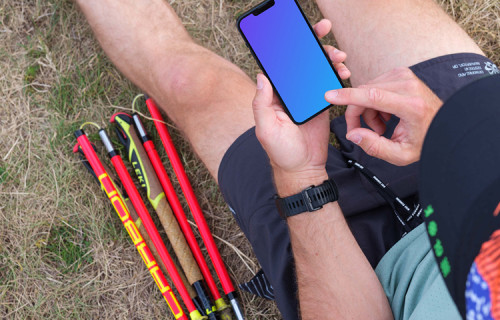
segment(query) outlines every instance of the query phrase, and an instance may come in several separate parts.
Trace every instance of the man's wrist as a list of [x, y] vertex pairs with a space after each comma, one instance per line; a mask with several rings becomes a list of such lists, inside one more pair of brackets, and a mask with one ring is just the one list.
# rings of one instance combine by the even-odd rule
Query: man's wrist
[[316, 186], [322, 184], [326, 180], [328, 180], [326, 169], [316, 169], [304, 171], [296, 172], [289, 172], [282, 170], [278, 168], [273, 168], [274, 181], [276, 186], [277, 192], [280, 197], [287, 197], [298, 193], [302, 191], [308, 187], [312, 185]]

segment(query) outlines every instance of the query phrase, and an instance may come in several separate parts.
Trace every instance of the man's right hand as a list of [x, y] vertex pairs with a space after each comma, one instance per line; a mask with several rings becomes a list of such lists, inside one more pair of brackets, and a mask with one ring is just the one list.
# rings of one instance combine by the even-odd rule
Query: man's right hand
[[[443, 103], [409, 68], [399, 68], [382, 75], [363, 86], [330, 91], [326, 93], [325, 97], [328, 102], [338, 105], [348, 105], [345, 115], [347, 124], [347, 139], [357, 144], [368, 154], [399, 166], [407, 165], [419, 160], [424, 138], [432, 120]], [[392, 115], [399, 116], [400, 120], [390, 140], [382, 136], [386, 129], [385, 122], [389, 120]], [[372, 130], [363, 128], [360, 123], [361, 115]]]

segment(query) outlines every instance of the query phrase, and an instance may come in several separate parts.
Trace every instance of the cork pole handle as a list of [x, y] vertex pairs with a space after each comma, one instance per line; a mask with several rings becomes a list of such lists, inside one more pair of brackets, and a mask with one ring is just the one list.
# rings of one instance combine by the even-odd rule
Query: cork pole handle
[[182, 268], [183, 269], [190, 284], [204, 279], [176, 219], [166, 199], [164, 192], [149, 158], [133, 125], [126, 127], [124, 123], [122, 126], [129, 140], [129, 146], [128, 155], [137, 176], [138, 176], [140, 185], [146, 189], [148, 198], [159, 217], [162, 225], [172, 246]]
[[201, 272], [188, 245], [184, 236], [172, 211], [166, 199], [162, 198], [158, 204], [156, 211], [161, 223], [167, 234], [167, 236], [172, 246], [187, 277], [188, 281], [192, 284], [203, 279]]
[[[151, 252], [155, 258], [160, 268], [164, 274], [168, 275], [167, 270], [163, 262], [160, 258], [158, 253], [145, 229], [145, 228], [132, 205], [128, 199], [124, 201], [129, 209], [129, 211], [131, 216], [139, 231], [143, 237], [145, 241]], [[192, 299], [196, 297], [197, 295], [194, 289], [188, 281], [185, 274], [181, 268], [175, 263], [176, 267], [183, 282], [189, 294]]]

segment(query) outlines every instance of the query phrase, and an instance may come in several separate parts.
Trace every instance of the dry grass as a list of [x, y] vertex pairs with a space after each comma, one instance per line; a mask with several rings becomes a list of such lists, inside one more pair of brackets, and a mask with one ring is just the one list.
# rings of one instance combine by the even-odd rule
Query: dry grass
[[[99, 189], [70, 152], [74, 141], [72, 133], [82, 122], [90, 119], [104, 124], [113, 112], [112, 105], [128, 107], [138, 90], [116, 71], [98, 47], [85, 21], [72, 2], [63, 0], [38, 1], [22, 0], [15, 1], [1, 0], [0, 6], [0, 208], [0, 317], [8, 319], [78, 319], [165, 318], [169, 312], [120, 223]], [[198, 1], [171, 1], [195, 39], [240, 66], [252, 76], [258, 71], [234, 28], [234, 17], [259, 2], [238, 0], [202, 0]], [[174, 137], [214, 234], [227, 242], [219, 241], [221, 252], [236, 283], [246, 280], [258, 269], [249, 245], [229, 213], [215, 184], [178, 133], [174, 131]], [[494, 62], [500, 62], [500, 3], [495, 0], [440, 0], [444, 7], [474, 38]], [[278, 319], [279, 315], [274, 304], [243, 294], [242, 301], [249, 319]], [[303, 1], [309, 16], [316, 22], [320, 16], [313, 4]]]

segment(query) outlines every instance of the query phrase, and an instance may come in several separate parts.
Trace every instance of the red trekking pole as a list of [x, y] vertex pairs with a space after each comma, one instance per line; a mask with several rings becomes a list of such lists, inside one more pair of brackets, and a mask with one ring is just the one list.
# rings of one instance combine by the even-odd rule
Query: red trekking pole
[[223, 262], [207, 223], [182, 164], [161, 114], [153, 100], [146, 96], [146, 103], [151, 114], [160, 137], [172, 166], [177, 177], [192, 213], [213, 264], [219, 278], [222, 284], [223, 289], [229, 299], [238, 320], [243, 320], [244, 318], [236, 297], [236, 292], [230, 278], [227, 270]]
[[190, 296], [177, 270], [175, 265], [164, 244], [141, 197], [131, 177], [120, 156], [115, 150], [105, 130], [99, 129], [99, 135], [106, 148], [117, 173], [139, 216], [144, 224], [145, 228], [151, 239], [161, 259], [164, 263], [171, 278], [190, 314], [191, 320], [208, 319], [200, 314]]
[[[215, 313], [216, 309], [204, 289], [203, 277], [212, 282], [212, 286], [220, 298], [215, 284], [191, 229], [173, 187], [169, 182], [170, 187], [165, 194], [163, 186], [155, 169], [155, 165], [163, 167], [152, 142], [146, 134], [142, 126], [135, 126], [133, 117], [120, 111], [112, 116], [110, 122], [115, 123], [115, 130], [119, 139], [126, 148], [126, 152], [141, 185], [147, 193], [147, 197], [157, 213], [169, 239], [189, 282], [197, 292], [201, 308], [211, 320], [217, 320]], [[153, 150], [158, 158], [152, 158]], [[204, 265], [205, 273], [200, 270]], [[230, 306], [225, 305], [228, 312]], [[143, 143], [146, 136], [146, 143]], [[218, 311], [222, 311], [220, 307]]]
[[[123, 191], [123, 187], [118, 179], [114, 174], [114, 173], [106, 164], [101, 162], [102, 165], [118, 192], [118, 194], [123, 200], [125, 206], [129, 212], [131, 220], [133, 221], [146, 244], [148, 248], [151, 252], [156, 262], [164, 275], [168, 275], [168, 271], [163, 262], [160, 258], [140, 218], [134, 208], [127, 193]], [[77, 143], [74, 148], [73, 153], [79, 152], [81, 162], [99, 185], [104, 190], [100, 181], [89, 162], [86, 158], [80, 145]], [[197, 295], [193, 288], [189, 284], [187, 279], [183, 272], [179, 271], [179, 273], [193, 301], [196, 301]], [[91, 143], [94, 150], [96, 150], [95, 145]], [[203, 309], [197, 306], [198, 311]], [[177, 270], [182, 270], [178, 267], [177, 265]]]
[[[222, 299], [214, 280], [195, 237], [178, 197], [152, 141], [146, 131], [138, 115], [134, 113], [133, 118], [135, 125], [138, 130], [140, 138], [162, 186], [163, 190], [165, 190], [168, 200], [185, 235], [189, 245], [198, 263], [217, 306], [222, 302], [225, 306], [225, 302]], [[217, 307], [220, 311], [220, 306]]]
[[92, 170], [92, 172], [99, 181], [120, 218], [129, 235], [160, 290], [175, 318], [184, 320], [188, 319], [181, 307], [169, 285], [145, 242], [135, 224], [132, 220], [129, 212], [120, 193], [107, 173], [83, 130], [79, 130], [75, 132], [78, 143], [75, 147], [74, 152], [81, 150], [88, 162]]

